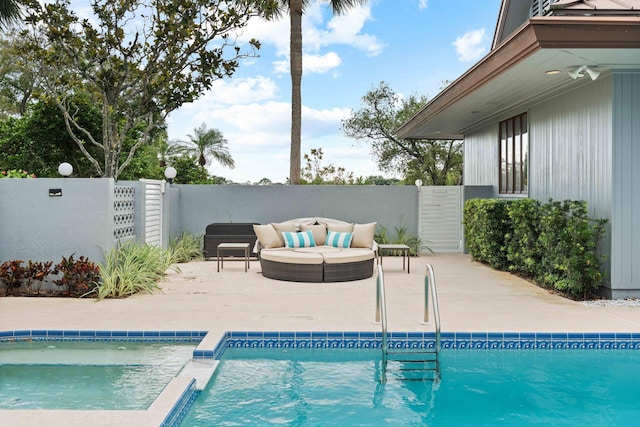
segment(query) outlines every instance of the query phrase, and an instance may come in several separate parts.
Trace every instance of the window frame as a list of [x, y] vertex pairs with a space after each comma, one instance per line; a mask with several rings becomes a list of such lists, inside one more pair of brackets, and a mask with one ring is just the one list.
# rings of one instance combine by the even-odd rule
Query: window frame
[[529, 143], [528, 114], [525, 112], [499, 122], [498, 127], [498, 194], [502, 196], [524, 196], [528, 195], [528, 161]]

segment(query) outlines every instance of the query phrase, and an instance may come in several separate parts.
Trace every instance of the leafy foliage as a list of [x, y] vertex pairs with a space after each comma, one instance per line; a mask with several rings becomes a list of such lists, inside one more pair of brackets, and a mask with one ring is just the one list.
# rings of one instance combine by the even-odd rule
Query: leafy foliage
[[[418, 256], [421, 250], [421, 241], [419, 236], [409, 233], [405, 226], [394, 227], [395, 234], [391, 236], [385, 226], [379, 226], [376, 231], [374, 240], [379, 244], [404, 244], [409, 246], [410, 248], [409, 252], [411, 256]], [[392, 255], [398, 255], [401, 253], [395, 253]], [[430, 252], [431, 250], [427, 247]]]
[[463, 211], [465, 241], [470, 254], [477, 260], [488, 264], [497, 269], [508, 270], [508, 262], [505, 247], [506, 236], [512, 232], [512, 224], [509, 220], [507, 210], [507, 201], [496, 199], [471, 199], [466, 202]]
[[510, 271], [529, 278], [545, 287], [554, 289], [576, 298], [586, 299], [595, 295], [604, 278], [601, 268], [602, 257], [598, 255], [597, 246], [604, 235], [607, 221], [602, 219], [592, 220], [587, 217], [587, 207], [585, 201], [550, 201], [544, 204], [528, 199], [510, 201], [490, 199], [474, 199], [466, 202], [464, 211], [465, 238], [470, 254], [477, 260], [485, 262], [498, 269]]
[[48, 275], [52, 273], [52, 268], [53, 262], [49, 261], [45, 262], [34, 262], [29, 259], [25, 271], [24, 284], [29, 290], [31, 292], [39, 296], [41, 288], [45, 281]]
[[[62, 113], [67, 132], [91, 164], [97, 175], [117, 178], [130, 163], [138, 149], [151, 140], [153, 130], [163, 123], [168, 114], [186, 103], [193, 102], [218, 79], [229, 77], [235, 72], [241, 59], [254, 55], [259, 46], [258, 40], [249, 40], [245, 52], [237, 43], [236, 32], [247, 25], [250, 18], [272, 10], [274, 1], [237, 0], [231, 5], [225, 0], [127, 0], [116, 2], [105, 0], [91, 1], [92, 19], [80, 19], [70, 8], [70, 0], [57, 0], [43, 5], [37, 0], [25, 0], [30, 26], [21, 35], [30, 40], [29, 58], [37, 67], [43, 86]], [[85, 91], [101, 112], [101, 132], [96, 134], [79, 122], [70, 99], [78, 91]], [[94, 147], [100, 155], [95, 155], [86, 147]]]
[[354, 184], [353, 173], [348, 171], [343, 167], [337, 167], [331, 163], [328, 165], [323, 165], [322, 162], [324, 155], [322, 148], [316, 149], [312, 148], [309, 154], [304, 154], [305, 166], [302, 171], [303, 183], [318, 185], [325, 184], [337, 185], [350, 184]]
[[11, 169], [13, 170], [1, 171], [0, 172], [0, 178], [36, 178], [36, 175], [28, 172], [25, 170], [21, 170]]
[[141, 292], [151, 293], [161, 291], [158, 282], [168, 269], [180, 272], [179, 268], [173, 265], [177, 262], [177, 257], [172, 251], [156, 246], [138, 243], [134, 241], [128, 241], [113, 249], [105, 255], [105, 263], [100, 265], [101, 282], [96, 290], [98, 299], [111, 298], [121, 298]]
[[22, 260], [11, 260], [5, 262], [0, 265], [0, 281], [4, 284], [5, 290], [5, 295], [13, 295], [22, 286], [26, 279], [27, 275], [26, 267], [22, 266], [23, 262]]
[[62, 295], [72, 297], [80, 297], [95, 293], [100, 280], [100, 270], [98, 266], [81, 255], [76, 261], [72, 253], [68, 258], [63, 257], [61, 261], [54, 267], [53, 274], [61, 274], [61, 277], [52, 281], [60, 288], [64, 288]]
[[203, 234], [191, 234], [184, 232], [181, 235], [170, 240], [169, 246], [169, 250], [173, 252], [177, 263], [183, 263], [195, 259], [201, 259], [203, 256]]
[[391, 172], [403, 171], [405, 182], [413, 183], [419, 178], [427, 185], [457, 185], [462, 183], [462, 142], [453, 140], [411, 140], [398, 138], [395, 131], [405, 122], [421, 109], [427, 101], [427, 96], [402, 98], [391, 89], [384, 81], [362, 97], [363, 107], [352, 112], [350, 116], [342, 121], [342, 130], [346, 136], [370, 143], [373, 155], [377, 158], [378, 165], [381, 170]]
[[197, 162], [203, 170], [212, 158], [222, 165], [231, 168], [235, 168], [235, 163], [227, 147], [228, 143], [219, 130], [215, 129], [207, 129], [204, 123], [195, 129], [193, 134], [188, 135], [189, 140], [178, 142], [179, 146], [179, 151], [197, 159]]

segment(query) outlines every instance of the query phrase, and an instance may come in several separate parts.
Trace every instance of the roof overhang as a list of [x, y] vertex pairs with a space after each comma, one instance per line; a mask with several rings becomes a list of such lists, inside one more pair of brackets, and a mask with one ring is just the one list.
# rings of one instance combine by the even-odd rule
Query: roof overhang
[[[484, 125], [519, 107], [525, 108], [589, 82], [589, 76], [573, 80], [567, 72], [582, 65], [598, 68], [601, 79], [613, 70], [640, 70], [640, 17], [552, 17], [533, 17], [469, 70], [446, 88], [409, 120], [398, 129], [398, 137], [414, 139], [462, 139], [465, 132]], [[559, 70], [557, 74], [546, 74], [552, 70]]]

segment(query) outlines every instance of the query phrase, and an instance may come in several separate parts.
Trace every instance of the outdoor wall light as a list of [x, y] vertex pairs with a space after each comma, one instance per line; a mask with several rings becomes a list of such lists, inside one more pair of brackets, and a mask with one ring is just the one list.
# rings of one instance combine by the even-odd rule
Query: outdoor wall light
[[174, 183], [173, 182], [173, 179], [177, 176], [177, 172], [175, 168], [170, 166], [165, 169], [164, 174], [170, 184]]
[[416, 179], [415, 182], [415, 184], [418, 189], [419, 192], [422, 185], [423, 181], [420, 179]]
[[587, 66], [583, 65], [572, 70], [568, 71], [568, 75], [575, 80], [576, 79], [581, 78], [585, 76], [585, 72], [590, 76], [591, 80], [595, 80], [600, 76], [600, 71], [591, 68]]
[[70, 176], [73, 172], [73, 168], [72, 165], [66, 162], [62, 162], [58, 167], [58, 171], [61, 176], [66, 177]]

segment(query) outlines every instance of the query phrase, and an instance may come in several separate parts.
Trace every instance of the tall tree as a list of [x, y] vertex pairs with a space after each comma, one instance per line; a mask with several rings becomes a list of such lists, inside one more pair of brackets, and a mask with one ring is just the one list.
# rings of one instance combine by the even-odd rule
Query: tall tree
[[37, 89], [37, 76], [34, 68], [30, 61], [25, 57], [24, 53], [27, 48], [25, 41], [20, 38], [17, 31], [7, 31], [0, 40], [0, 115], [24, 115], [30, 102], [34, 100], [32, 96]]
[[[301, 91], [302, 69], [302, 16], [306, 7], [311, 3], [311, 0], [278, 0], [281, 5], [280, 11], [288, 10], [290, 21], [290, 68], [292, 88], [291, 105], [291, 137], [290, 160], [290, 174], [289, 178], [290, 184], [296, 185], [300, 184], [301, 178], [300, 174], [301, 162], [301, 133], [302, 121], [301, 114], [302, 108]], [[357, 5], [366, 3], [368, 0], [326, 0], [331, 8], [334, 15], [343, 14], [349, 9]]]
[[[117, 178], [131, 161], [140, 145], [149, 143], [153, 130], [163, 123], [168, 114], [186, 103], [192, 102], [209, 89], [215, 80], [231, 76], [239, 65], [239, 59], [254, 55], [260, 43], [252, 39], [244, 51], [237, 43], [237, 32], [245, 26], [251, 17], [269, 15], [276, 6], [275, 0], [120, 0], [92, 0], [93, 19], [80, 19], [70, 8], [70, 0], [56, 0], [43, 6], [38, 0], [27, 0], [29, 9], [28, 23], [33, 24], [33, 32], [42, 31], [46, 43], [42, 45], [36, 37], [31, 48], [31, 59], [40, 66], [39, 74], [46, 90], [56, 102], [63, 115], [67, 131], [100, 176]], [[67, 100], [80, 86], [90, 94], [102, 113], [101, 134], [92, 133], [75, 120], [75, 111]], [[87, 145], [98, 147], [103, 159], [96, 158], [86, 149]], [[124, 143], [133, 130], [137, 133], [134, 145]]]
[[358, 110], [352, 111], [351, 115], [342, 121], [342, 130], [348, 137], [369, 142], [380, 170], [396, 173], [401, 171], [405, 180], [412, 183], [418, 178], [428, 185], [456, 185], [462, 183], [462, 142], [454, 140], [415, 140], [398, 138], [395, 132], [400, 126], [415, 114], [428, 100], [426, 96], [403, 98], [399, 97], [384, 81], [362, 97], [363, 106]]
[[189, 134], [187, 141], [181, 141], [182, 148], [182, 152], [195, 158], [202, 169], [205, 169], [209, 159], [215, 160], [222, 165], [231, 168], [235, 168], [235, 163], [228, 149], [226, 140], [218, 129], [211, 129], [207, 130], [205, 123], [195, 129], [193, 135]]

